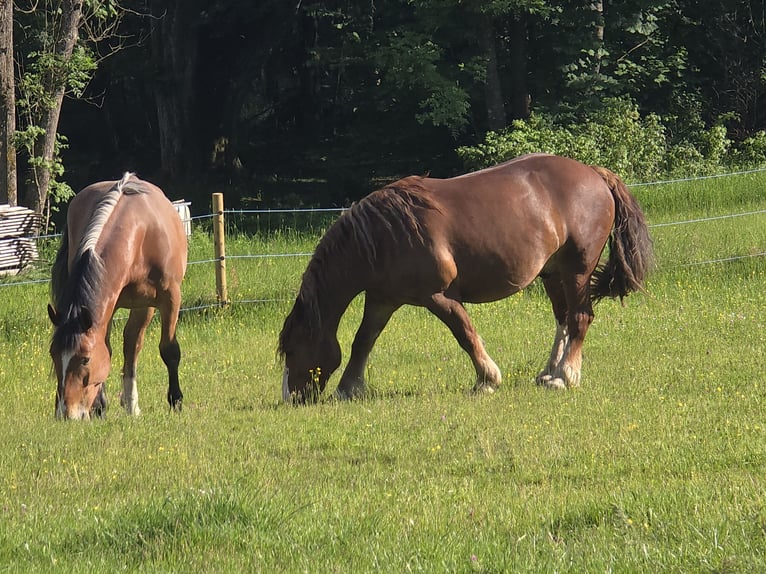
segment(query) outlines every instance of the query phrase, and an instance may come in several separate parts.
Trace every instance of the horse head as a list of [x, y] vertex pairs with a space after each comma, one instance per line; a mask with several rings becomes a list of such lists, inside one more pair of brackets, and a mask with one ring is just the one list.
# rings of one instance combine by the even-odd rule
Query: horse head
[[331, 375], [341, 364], [341, 349], [334, 332], [320, 328], [321, 322], [314, 320], [312, 310], [307, 308], [299, 296], [280, 334], [279, 352], [284, 360], [284, 368], [282, 382], [282, 397], [285, 402], [302, 404], [308, 402], [317, 402]]
[[104, 391], [104, 383], [109, 373], [111, 360], [111, 354], [106, 342], [105, 333], [95, 328], [91, 312], [85, 306], [65, 314], [58, 313], [50, 304], [47, 311], [55, 329], [50, 349], [57, 380], [55, 414], [57, 419], [89, 419], [94, 415], [102, 417], [106, 408], [106, 399]]

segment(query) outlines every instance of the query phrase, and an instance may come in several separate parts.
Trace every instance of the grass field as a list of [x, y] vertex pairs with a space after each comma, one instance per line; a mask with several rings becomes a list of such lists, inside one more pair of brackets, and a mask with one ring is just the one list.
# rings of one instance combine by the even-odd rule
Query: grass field
[[[113, 404], [105, 420], [81, 424], [53, 420], [54, 383], [48, 354], [47, 285], [0, 288], [0, 420], [4, 421], [0, 450], [0, 572], [65, 572], [749, 572], [766, 571], [766, 358], [766, 259], [766, 213], [716, 219], [724, 215], [766, 210], [766, 174], [635, 189], [651, 223], [658, 264], [644, 295], [600, 303], [585, 346], [582, 388], [558, 393], [537, 389], [532, 380], [547, 356], [555, 325], [540, 286], [498, 303], [468, 308], [491, 354], [504, 373], [504, 387], [493, 396], [470, 396], [474, 370], [444, 326], [422, 309], [400, 309], [375, 347], [369, 367], [370, 398], [358, 402], [295, 408], [280, 404], [281, 367], [275, 353], [277, 337], [308, 258], [229, 259], [229, 287], [232, 300], [267, 301], [184, 312], [179, 328], [185, 408], [179, 415], [167, 412], [166, 373], [157, 352], [158, 328], [153, 323], [139, 368], [140, 418], [129, 418], [117, 406], [120, 364], [116, 359], [107, 389]], [[284, 230], [228, 239], [227, 254], [311, 252], [321, 228], [301, 233]], [[215, 301], [215, 281], [210, 265], [191, 265], [183, 296], [187, 308]], [[345, 356], [361, 315], [361, 297], [349, 309], [339, 333]], [[211, 258], [212, 242], [205, 233], [194, 233], [190, 260]]]

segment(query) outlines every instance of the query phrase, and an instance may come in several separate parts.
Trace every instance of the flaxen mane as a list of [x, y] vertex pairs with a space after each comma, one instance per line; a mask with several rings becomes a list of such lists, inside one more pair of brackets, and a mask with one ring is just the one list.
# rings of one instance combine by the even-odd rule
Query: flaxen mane
[[381, 247], [405, 242], [410, 245], [422, 244], [426, 241], [422, 222], [417, 210], [439, 210], [439, 206], [423, 183], [423, 177], [411, 176], [395, 182], [369, 195], [355, 203], [338, 218], [321, 239], [303, 276], [299, 293], [292, 311], [286, 320], [279, 339], [278, 353], [283, 357], [297, 329], [302, 329], [301, 336], [313, 341], [321, 330], [321, 318], [318, 302], [320, 296], [326, 287], [325, 283], [329, 269], [350, 273], [360, 271], [345, 265], [338, 266], [334, 263], [350, 258], [359, 259], [370, 266], [374, 266], [381, 255]]

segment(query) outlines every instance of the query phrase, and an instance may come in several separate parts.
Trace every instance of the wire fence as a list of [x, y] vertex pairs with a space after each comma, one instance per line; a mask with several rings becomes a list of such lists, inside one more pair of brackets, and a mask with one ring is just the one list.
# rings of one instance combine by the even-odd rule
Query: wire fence
[[[226, 209], [221, 212], [227, 218], [268, 217], [276, 215], [309, 215], [320, 214], [324, 216], [343, 213], [347, 208], [317, 208], [281, 209]], [[298, 258], [310, 258], [314, 253], [302, 251], [287, 253], [257, 253], [228, 255], [189, 261], [189, 266], [219, 263], [223, 260], [252, 260]], [[659, 229], [698, 224], [702, 224], [719, 221], [766, 214], [766, 209], [760, 209], [708, 217], [688, 219], [648, 225], [650, 229]], [[631, 184], [630, 188], [697, 181], [766, 172], [766, 167], [762, 168], [707, 176]], [[678, 263], [670, 267], [685, 268], [732, 262], [766, 256], [766, 250], [760, 252], [735, 255], [686, 263]], [[50, 278], [37, 278], [25, 280], [10, 278], [0, 278], [0, 289], [49, 283]], [[238, 305], [287, 301], [279, 298], [256, 298], [250, 299], [229, 300], [225, 303]], [[215, 212], [188, 217], [183, 222], [200, 223], [215, 217]], [[196, 311], [220, 307], [220, 303], [195, 305], [182, 308], [181, 311]], [[40, 235], [33, 238], [39, 242], [54, 240], [61, 237], [61, 233]]]

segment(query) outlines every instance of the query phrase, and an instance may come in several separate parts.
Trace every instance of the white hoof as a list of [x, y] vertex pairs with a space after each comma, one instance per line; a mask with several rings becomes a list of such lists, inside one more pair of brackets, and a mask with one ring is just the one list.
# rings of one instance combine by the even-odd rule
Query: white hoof
[[545, 384], [552, 379], [553, 379], [553, 377], [550, 373], [546, 371], [542, 371], [536, 376], [535, 380], [536, 384], [540, 385], [544, 385]]
[[137, 399], [133, 400], [126, 400], [125, 396], [121, 392], [120, 397], [120, 404], [125, 410], [127, 414], [132, 416], [136, 416], [140, 415], [141, 411], [138, 405]]
[[568, 388], [566, 382], [561, 378], [551, 376], [546, 374], [547, 375], [537, 376], [537, 383], [538, 385], [550, 390], [565, 390]]
[[474, 387], [472, 391], [475, 394], [484, 394], [489, 395], [495, 393], [499, 385], [496, 385], [486, 382], [482, 383], [477, 383]]
[[567, 387], [571, 388], [580, 387], [581, 374], [579, 369], [575, 369], [567, 365], [565, 365], [563, 369], [565, 378], [567, 383]]

